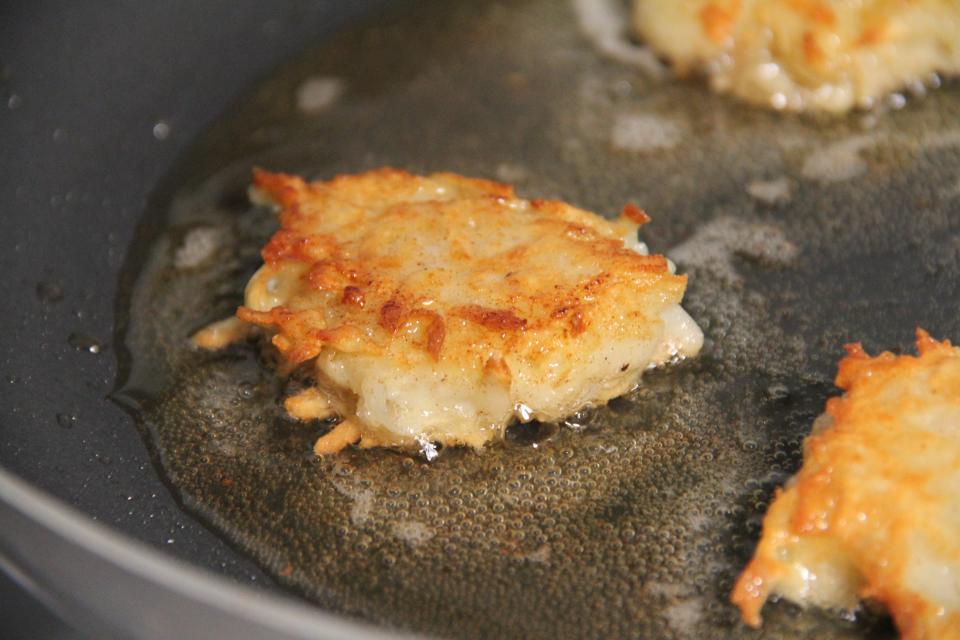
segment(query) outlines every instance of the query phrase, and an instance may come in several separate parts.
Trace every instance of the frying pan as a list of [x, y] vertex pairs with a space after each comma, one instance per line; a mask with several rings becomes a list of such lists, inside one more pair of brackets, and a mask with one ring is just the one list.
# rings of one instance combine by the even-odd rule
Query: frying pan
[[[177, 155], [246, 85], [282, 60], [386, 2], [311, 2], [203, 2], [137, 3], [5, 2], [0, 9], [0, 138], [4, 151], [0, 160], [0, 242], [3, 264], [2, 374], [0, 440], [4, 501], [0, 523], [4, 569], [28, 571], [16, 575], [64, 613], [96, 637], [175, 637], [174, 629], [161, 620], [176, 621], [177, 611], [142, 600], [122, 615], [124, 622], [104, 627], [86, 608], [102, 597], [88, 586], [65, 591], [61, 569], [84, 570], [87, 579], [107, 571], [106, 565], [82, 566], [82, 552], [47, 537], [48, 548], [26, 547], [54, 531], [38, 522], [35, 505], [50, 498], [33, 495], [38, 489], [55, 498], [62, 533], [78, 534], [65, 504], [109, 528], [114, 537], [95, 532], [99, 545], [123, 535], [164, 557], [216, 572], [226, 580], [267, 592], [274, 588], [258, 568], [181, 510], [156, 472], [130, 416], [106, 398], [115, 384], [116, 362], [113, 334], [113, 308], [120, 265], [149, 195]], [[311, 631], [301, 624], [300, 637], [326, 637], [339, 628], [313, 618]], [[160, 622], [150, 631], [140, 626], [148, 607]], [[32, 484], [15, 507], [20, 484], [9, 473]], [[52, 593], [82, 605], [71, 609], [50, 599]], [[169, 135], [161, 140], [153, 134], [159, 121], [169, 126]], [[44, 574], [37, 562], [59, 567], [56, 575]], [[232, 637], [264, 637], [255, 627]], [[99, 354], [89, 352], [94, 341], [103, 344]], [[114, 558], [114, 547], [108, 543], [103, 553]], [[19, 526], [25, 513], [33, 526]], [[119, 578], [114, 586], [133, 583]]]
[[[5, 565], [62, 612], [95, 633], [163, 638], [203, 618], [205, 636], [237, 631], [238, 616], [252, 638], [270, 631], [294, 637], [353, 637], [374, 631], [274, 598], [281, 582], [318, 603], [372, 620], [441, 634], [696, 637], [745, 634], [723, 597], [758, 533], [758, 523], [773, 487], [799, 464], [799, 444], [826, 398], [841, 343], [863, 339], [868, 349], [906, 347], [917, 323], [939, 336], [960, 336], [957, 310], [958, 94], [954, 84], [891, 113], [826, 121], [764, 113], [707, 93], [694, 83], [663, 83], [603, 54], [577, 29], [577, 16], [568, 4], [533, 0], [507, 3], [422, 3], [295, 59], [233, 106], [188, 152], [188, 145], [257, 77], [380, 3], [245, 3], [99, 8], [26, 4], [7, 7], [0, 46], [8, 111], [0, 125], [8, 150], [2, 160], [4, 293], [11, 302], [0, 321], [4, 360], [0, 460], [4, 468], [114, 530], [111, 535], [4, 475], [2, 548]], [[636, 199], [655, 217], [644, 237], [657, 250], [667, 250], [691, 276], [686, 305], [709, 336], [699, 360], [650, 376], [637, 394], [552, 432], [532, 450], [523, 435], [480, 456], [456, 450], [408, 477], [450, 479], [463, 467], [482, 477], [488, 463], [508, 475], [525, 463], [523, 482], [537, 482], [540, 469], [574, 470], [588, 494], [558, 507], [567, 536], [528, 548], [513, 537], [498, 560], [476, 570], [477, 581], [497, 584], [505, 600], [433, 600], [434, 618], [391, 588], [444, 574], [401, 575], [343, 548], [344, 581], [373, 587], [332, 589], [309, 573], [286, 574], [261, 541], [276, 532], [250, 529], [229, 495], [183, 469], [202, 469], [213, 449], [179, 461], [164, 452], [191, 433], [189, 421], [168, 420], [171, 411], [191, 407], [170, 373], [250, 365], [250, 349], [205, 362], [171, 349], [149, 349], [214, 318], [234, 303], [250, 260], [218, 275], [234, 292], [226, 295], [212, 281], [170, 280], [169, 250], [192, 226], [256, 217], [237, 196], [253, 163], [321, 177], [388, 163], [423, 171], [446, 169], [518, 182], [524, 196], [559, 197], [605, 213]], [[890, 635], [883, 621], [849, 624], [829, 615], [771, 606], [768, 637]], [[276, 456], [305, 481], [277, 490], [266, 477], [263, 495], [284, 497], [313, 489], [330, 505], [331, 528], [350, 513], [349, 496], [322, 493], [336, 462], [306, 463], [281, 446]], [[303, 115], [292, 97], [312, 77], [343, 78], [348, 89], [343, 103], [316, 117]], [[258, 596], [238, 592], [172, 564], [181, 580], [157, 567], [155, 552], [262, 590]], [[572, 538], [596, 565], [560, 581], [549, 570]], [[144, 356], [122, 368], [123, 395], [161, 454], [151, 457], [129, 412], [108, 399], [128, 351]], [[394, 453], [347, 454], [360, 475], [410, 466]], [[128, 585], [130, 617], [95, 605], [102, 583]], [[381, 561], [404, 546], [377, 529], [370, 532]], [[111, 578], [77, 591], [61, 567]], [[213, 458], [243, 481], [256, 460]], [[629, 563], [604, 573], [610, 535]], [[500, 629], [477, 618], [498, 611], [512, 622], [522, 606], [527, 617]], [[319, 557], [309, 541], [295, 540], [306, 559]], [[178, 618], [163, 613], [188, 602], [192, 613]], [[152, 625], [128, 626], [155, 608]], [[139, 540], [152, 551], [117, 540], [116, 533]], [[787, 197], [762, 197], [772, 183]], [[296, 624], [277, 627], [280, 609]], [[579, 581], [595, 593], [564, 590]]]

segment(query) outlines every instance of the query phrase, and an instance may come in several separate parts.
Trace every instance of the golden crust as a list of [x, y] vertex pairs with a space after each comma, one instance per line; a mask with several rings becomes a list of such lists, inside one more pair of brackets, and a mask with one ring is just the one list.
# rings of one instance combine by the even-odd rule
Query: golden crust
[[[500, 434], [519, 403], [531, 403], [530, 416], [553, 420], [590, 402], [603, 402], [633, 385], [644, 367], [696, 351], [703, 336], [678, 306], [687, 278], [671, 274], [665, 257], [639, 253], [635, 230], [650, 218], [634, 204], [625, 207], [620, 218], [612, 222], [558, 201], [519, 199], [509, 186], [445, 173], [421, 177], [394, 169], [384, 169], [310, 184], [298, 177], [255, 170], [254, 193], [276, 204], [281, 227], [262, 250], [264, 265], [247, 285], [245, 305], [236, 312], [239, 320], [266, 328], [281, 357], [290, 365], [316, 360], [318, 383], [334, 396], [332, 406], [363, 430], [364, 441], [412, 447], [425, 438], [447, 444], [480, 445]], [[401, 435], [384, 415], [397, 405], [399, 391], [385, 390], [387, 369], [393, 377], [407, 375], [446, 389], [477, 389], [478, 398], [446, 397], [442, 402], [450, 415], [420, 434], [405, 416]], [[676, 306], [682, 316], [680, 323], [695, 339], [679, 349], [665, 335], [663, 313]], [[621, 353], [626, 349], [634, 360], [642, 340], [654, 346], [621, 377]], [[612, 381], [595, 361], [602, 349], [617, 357]], [[377, 419], [372, 410], [363, 415], [364, 395], [383, 397]], [[538, 405], [521, 390], [532, 389], [545, 399]], [[577, 370], [589, 371], [584, 383], [574, 379]], [[474, 430], [451, 423], [475, 421]], [[562, 385], [566, 397], [548, 389]], [[583, 398], [570, 392], [583, 386]]]
[[775, 498], [765, 518], [763, 534], [754, 557], [738, 579], [732, 597], [749, 625], [760, 625], [760, 609], [769, 596], [776, 593], [802, 603], [849, 609], [865, 598], [881, 602], [892, 615], [904, 639], [960, 638], [960, 522], [954, 502], [960, 486], [960, 351], [947, 341], [937, 342], [922, 330], [917, 330], [918, 357], [886, 352], [870, 358], [859, 344], [847, 345], [847, 355], [840, 363], [835, 384], [847, 393], [826, 403], [826, 413], [805, 443], [803, 468]]
[[[655, 286], [656, 294], [680, 301], [686, 277], [669, 274], [665, 257], [641, 255], [624, 247], [622, 237], [638, 224], [628, 217], [614, 224], [560, 202], [518, 200], [509, 186], [447, 174], [436, 174], [424, 179], [392, 168], [357, 176], [341, 176], [327, 183], [306, 183], [300, 177], [256, 171], [254, 184], [280, 205], [281, 228], [262, 251], [268, 274], [298, 272], [297, 291], [286, 304], [259, 310], [246, 305], [237, 312], [241, 320], [276, 330], [273, 343], [292, 363], [313, 359], [326, 345], [347, 352], [382, 353], [394, 340], [407, 340], [433, 358], [476, 358], [480, 352], [519, 352], [533, 358], [554, 341], [582, 333], [590, 323], [618, 315], [617, 309], [631, 309], [629, 296]], [[503, 234], [520, 224], [530, 242], [504, 243], [510, 247], [490, 253], [470, 237], [480, 218]], [[432, 235], [445, 244], [447, 266], [418, 273], [409, 266], [416, 263], [424, 239]], [[593, 266], [588, 277], [557, 281], [557, 260]], [[428, 181], [457, 194], [457, 199], [415, 201]], [[247, 297], [265, 298], [257, 289], [267, 278], [262, 277], [251, 283]], [[440, 298], [433, 294], [462, 282], [462, 290]], [[474, 296], [484, 301], [483, 305], [469, 303]]]

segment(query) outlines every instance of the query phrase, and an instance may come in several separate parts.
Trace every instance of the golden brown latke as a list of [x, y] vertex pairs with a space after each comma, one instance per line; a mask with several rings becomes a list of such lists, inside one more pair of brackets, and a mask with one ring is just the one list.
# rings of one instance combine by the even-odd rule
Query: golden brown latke
[[888, 609], [903, 637], [912, 640], [960, 638], [960, 510], [956, 507], [960, 486], [960, 351], [947, 341], [937, 342], [921, 329], [917, 332], [918, 357], [885, 352], [871, 359], [858, 344], [846, 346], [848, 354], [840, 363], [835, 384], [847, 393], [827, 401], [826, 410], [805, 443], [803, 467], [777, 495], [765, 518], [763, 534], [754, 557], [739, 578], [732, 596], [749, 625], [760, 625], [760, 610], [769, 596], [776, 594], [802, 604], [851, 609], [863, 598], [878, 601]]
[[679, 305], [687, 279], [672, 274], [664, 257], [647, 255], [635, 235], [647, 216], [632, 204], [613, 222], [560, 202], [517, 198], [510, 186], [444, 173], [421, 177], [390, 168], [323, 182], [306, 183], [300, 177], [256, 171], [254, 183], [258, 194], [277, 205], [281, 227], [261, 252], [265, 263], [251, 280], [237, 318], [267, 329], [280, 355], [291, 365], [311, 361], [316, 385], [308, 399], [288, 399], [287, 410], [301, 418], [316, 418], [335, 411], [346, 420], [316, 448], [323, 454], [360, 438], [362, 446], [426, 446], [430, 443], [480, 445], [501, 435], [511, 418], [555, 420], [591, 404], [602, 403], [632, 388], [647, 367], [697, 352], [703, 335]]

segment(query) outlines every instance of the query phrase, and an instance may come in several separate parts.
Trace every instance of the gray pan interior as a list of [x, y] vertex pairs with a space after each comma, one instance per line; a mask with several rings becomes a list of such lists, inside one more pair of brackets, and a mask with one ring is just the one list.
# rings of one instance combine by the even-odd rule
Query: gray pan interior
[[[138, 416], [164, 472], [185, 507], [291, 589], [326, 608], [395, 627], [454, 637], [887, 637], [889, 624], [865, 612], [855, 622], [782, 604], [769, 606], [762, 634], [747, 632], [726, 600], [736, 572], [749, 557], [772, 489], [798, 467], [801, 440], [832, 390], [831, 378], [844, 341], [863, 340], [868, 349], [908, 348], [918, 323], [938, 336], [960, 336], [956, 306], [960, 253], [955, 212], [960, 204], [960, 93], [955, 83], [890, 113], [823, 121], [764, 113], [709, 94], [697, 83], [657, 80], [624, 62], [607, 57], [585, 36], [571, 4], [544, 0], [425, 4], [338, 37], [275, 71], [202, 136], [155, 193], [127, 256], [117, 306], [123, 401]], [[566, 424], [512, 431], [508, 441], [479, 453], [452, 449], [430, 464], [390, 452], [350, 452], [336, 459], [316, 461], [308, 447], [322, 426], [299, 426], [284, 419], [275, 402], [282, 391], [249, 344], [212, 355], [195, 353], [184, 342], [190, 331], [233, 310], [258, 259], [256, 250], [273, 227], [265, 211], [248, 206], [243, 191], [252, 165], [322, 177], [388, 164], [417, 171], [448, 170], [509, 181], [529, 197], [558, 197], [611, 216], [627, 201], [637, 201], [655, 218], [642, 237], [691, 276], [685, 305], [708, 335], [698, 359], [648, 375], [639, 391]], [[177, 249], [196, 231], [216, 244], [211, 260], [176, 269]], [[187, 533], [199, 548], [221, 548], [232, 575], [261, 575], [212, 539]], [[316, 96], [304, 111], [304, 92], [333, 86], [343, 91], [329, 106]], [[109, 448], [99, 448], [90, 463], [109, 457]]]
[[[163, 553], [262, 590], [276, 586], [251, 562], [181, 510], [158, 475], [132, 419], [109, 396], [117, 377], [113, 310], [120, 268], [150, 193], [178, 155], [250, 83], [293, 53], [320, 42], [355, 19], [389, 3], [377, 0], [279, 0], [267, 4], [258, 0], [172, 0], [162, 3], [76, 3], [68, 0], [0, 2], [0, 294], [4, 301], [0, 322], [0, 465], [86, 515]], [[4, 637], [37, 637], [35, 627], [12, 626], [32, 621], [0, 585], [0, 635]], [[0, 516], [0, 554], [8, 561], [23, 530], [12, 526], [6, 508]], [[156, 602], [145, 601], [127, 617], [135, 629]], [[54, 573], [70, 570], [69, 562], [52, 563], [52, 550], [40, 557]], [[156, 123], [168, 123], [168, 135], [161, 140], [152, 134]], [[92, 337], [104, 346], [96, 355], [83, 348]], [[4, 502], [13, 488], [3, 477]], [[85, 597], [99, 597], [88, 582]], [[36, 582], [34, 588], [58, 587]]]

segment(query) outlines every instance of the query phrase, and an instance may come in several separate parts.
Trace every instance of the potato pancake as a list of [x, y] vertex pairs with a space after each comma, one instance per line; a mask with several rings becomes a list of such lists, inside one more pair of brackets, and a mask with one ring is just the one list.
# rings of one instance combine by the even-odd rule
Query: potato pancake
[[846, 346], [848, 354], [840, 363], [835, 384], [847, 393], [827, 402], [825, 414], [819, 418], [805, 444], [803, 467], [776, 496], [765, 517], [762, 537], [753, 558], [736, 583], [732, 597], [749, 625], [760, 625], [760, 609], [770, 595], [781, 595], [800, 604], [852, 610], [862, 598], [878, 602], [887, 607], [903, 637], [910, 640], [960, 638], [960, 512], [956, 505], [960, 481], [960, 349], [918, 330], [918, 357], [887, 352], [869, 358], [859, 344]]
[[266, 330], [283, 361], [291, 367], [307, 362], [313, 386], [286, 401], [286, 409], [303, 420], [338, 415], [344, 420], [315, 444], [317, 454], [334, 453], [348, 444], [417, 448], [430, 455], [436, 444], [479, 446], [502, 435], [511, 419], [554, 421], [633, 389], [645, 368], [698, 353], [704, 337], [680, 305], [687, 278], [673, 274], [665, 257], [648, 254], [636, 231], [648, 218], [641, 209], [629, 204], [615, 222], [557, 201], [519, 199], [507, 185], [445, 173], [421, 177], [391, 168], [309, 184], [297, 176], [255, 171], [254, 194], [277, 207], [281, 228], [262, 250], [264, 264], [248, 283], [238, 322], [216, 323], [193, 338], [201, 346], [218, 347], [254, 324]]
[[886, 94], [928, 82], [938, 82], [935, 73], [952, 74], [960, 73], [960, 3], [956, 0], [636, 0], [633, 21], [641, 36], [659, 53], [668, 58], [681, 73], [693, 70], [706, 71], [715, 90], [728, 91], [750, 102], [790, 111], [811, 110], [842, 112], [855, 107], [869, 107]]

